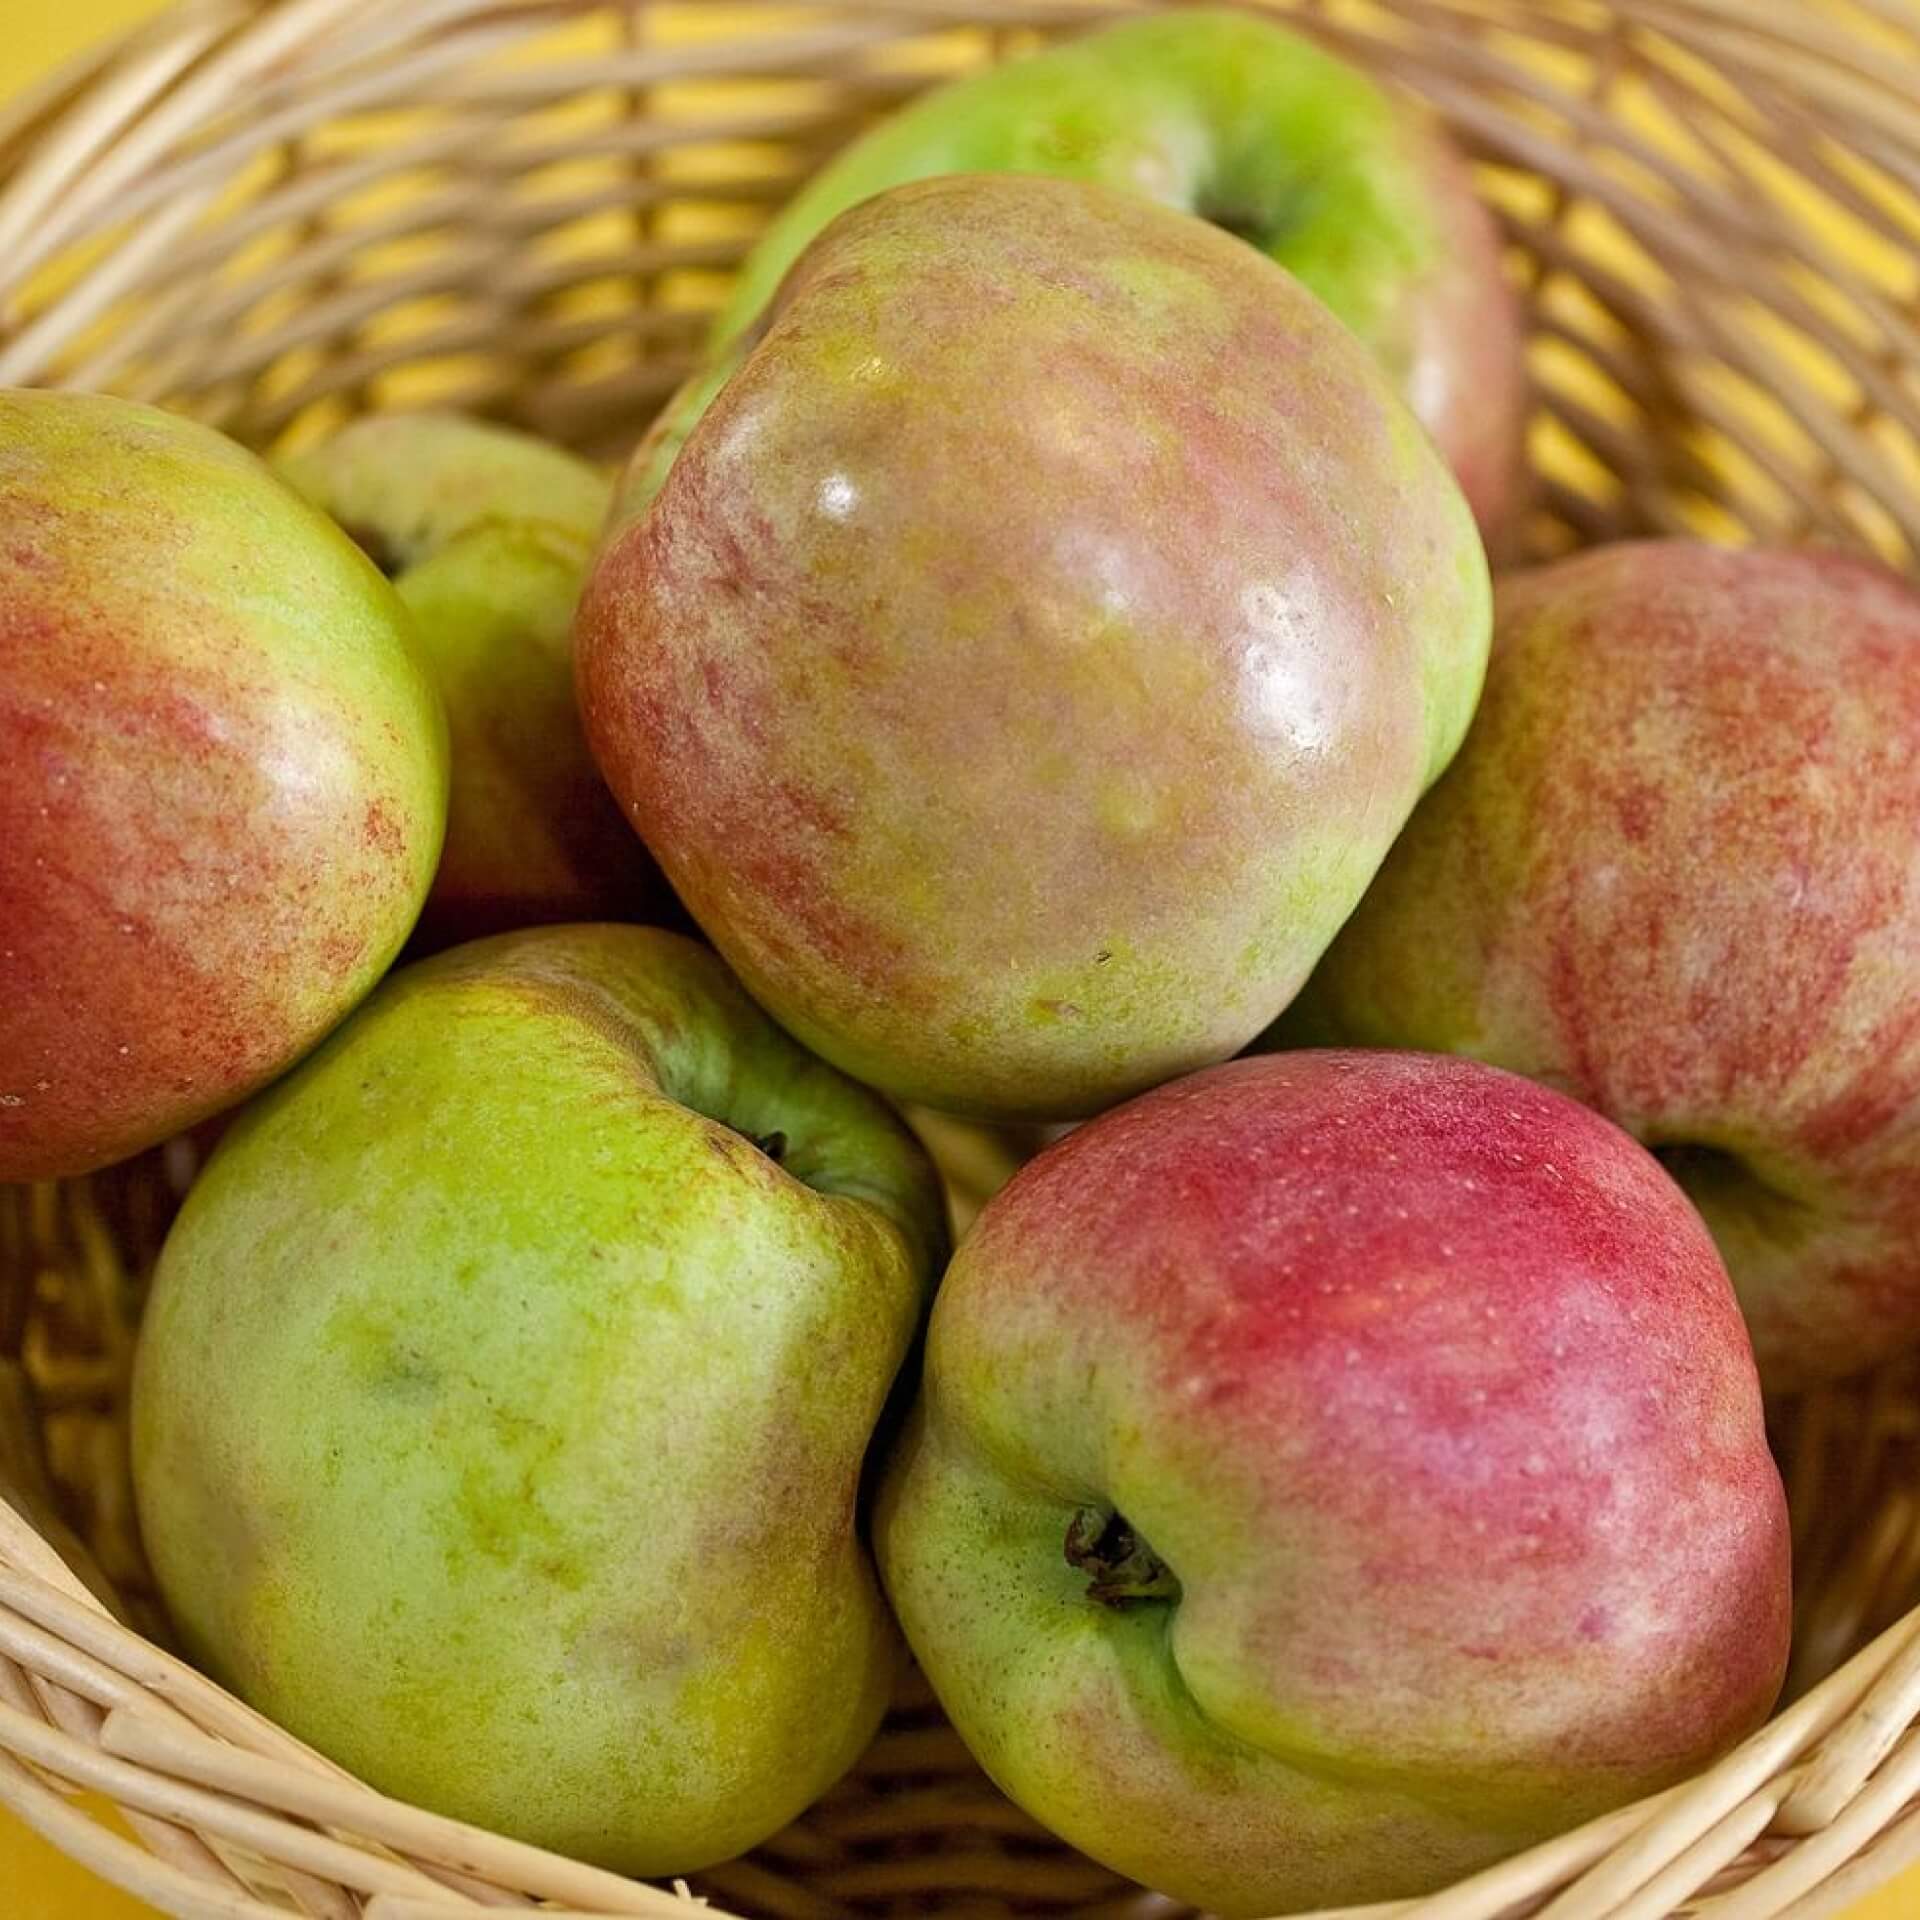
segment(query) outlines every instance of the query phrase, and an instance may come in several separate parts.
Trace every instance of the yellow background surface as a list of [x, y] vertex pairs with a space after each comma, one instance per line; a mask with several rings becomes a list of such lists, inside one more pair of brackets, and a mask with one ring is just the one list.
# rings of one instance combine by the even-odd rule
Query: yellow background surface
[[[16, 1920], [143, 1920], [150, 1910], [98, 1881], [0, 1811], [0, 1916]], [[157, 0], [0, 0], [0, 99], [97, 38], [157, 11]], [[1846, 1920], [1920, 1920], [1920, 1869], [1856, 1907]]]

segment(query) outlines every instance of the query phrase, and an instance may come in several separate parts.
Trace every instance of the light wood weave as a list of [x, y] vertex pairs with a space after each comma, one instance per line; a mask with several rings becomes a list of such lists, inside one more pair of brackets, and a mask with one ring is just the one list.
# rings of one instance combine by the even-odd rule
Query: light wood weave
[[[0, 112], [0, 382], [101, 386], [181, 407], [258, 446], [295, 444], [362, 410], [428, 403], [476, 406], [612, 459], [691, 365], [728, 271], [774, 203], [871, 116], [933, 79], [1127, 8], [1115, 0], [765, 0], [752, 8], [572, 0], [195, 0]], [[1920, 0], [1269, 0], [1334, 44], [1424, 93], [1475, 154], [1530, 313], [1540, 497], [1523, 542], [1533, 555], [1649, 530], [1844, 543], [1920, 569]], [[166, 1913], [244, 1920], [293, 1911], [335, 1920], [439, 1920], [543, 1902], [550, 1915], [676, 1915], [688, 1901], [399, 1806], [369, 1792], [171, 1657], [134, 1531], [123, 1432], [127, 1365], [145, 1274], [194, 1159], [184, 1143], [90, 1180], [0, 1191], [0, 1803]], [[1920, 1857], [1920, 1369], [1908, 1365], [1773, 1411], [1794, 1512], [1798, 1614], [1791, 1705], [1709, 1774], [1431, 1898], [1367, 1909], [1363, 1920], [1816, 1919]], [[1125, 1920], [1180, 1913], [1055, 1843], [990, 1789], [923, 1693], [905, 1699], [856, 1775], [753, 1857], [702, 1876], [692, 1896], [766, 1920], [1043, 1911]], [[976, 1206], [1014, 1163], [994, 1139], [942, 1122], [934, 1129], [960, 1211]], [[118, 1805], [125, 1826], [105, 1825], [75, 1787]]]

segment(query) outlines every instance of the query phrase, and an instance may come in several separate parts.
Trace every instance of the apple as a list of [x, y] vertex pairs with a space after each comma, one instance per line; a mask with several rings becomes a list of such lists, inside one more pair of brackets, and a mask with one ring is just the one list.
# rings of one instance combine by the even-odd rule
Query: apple
[[1920, 1338], [1920, 1032], [1913, 999], [1920, 963], [1920, 593], [1877, 565], [1829, 553], [1729, 552], [1671, 539], [1613, 546], [1504, 581], [1487, 699], [1457, 766], [1425, 803], [1279, 1036], [1463, 1052], [1536, 1077], [1591, 1103], [1661, 1154], [1711, 1226], [1745, 1310], [1766, 1386], [1783, 1391], [1859, 1369]]
[[685, 1872], [747, 1849], [796, 1815], [852, 1762], [875, 1729], [896, 1673], [898, 1647], [856, 1519], [863, 1460], [944, 1250], [939, 1188], [925, 1154], [884, 1103], [805, 1054], [758, 1010], [704, 947], [660, 929], [603, 925], [533, 930], [472, 943], [398, 972], [321, 1052], [234, 1122], [166, 1242], [139, 1349], [131, 1419], [139, 1519], [170, 1614], [192, 1656], [275, 1720], [383, 1790], [450, 1815], [635, 1875]]
[[1485, 556], [1457, 485], [1365, 351], [1288, 274], [1215, 227], [1104, 187], [991, 174], [917, 182], [872, 199], [829, 226], [789, 276], [769, 324], [648, 499], [656, 443], [640, 450], [580, 607], [575, 656], [588, 744], [687, 908], [755, 994], [808, 1045], [857, 1077], [927, 1105], [1001, 1119], [1070, 1117], [1240, 1049], [1284, 1006], [1355, 903], [1418, 796], [1463, 737], [1483, 673], [1490, 603]]
[[805, 246], [837, 215], [885, 188], [943, 173], [1008, 172], [1054, 175], [1130, 191], [1220, 224], [1296, 274], [1375, 354], [1451, 463], [1489, 540], [1498, 538], [1523, 500], [1526, 387], [1517, 310], [1502, 270], [1497, 234], [1455, 150], [1425, 114], [1303, 37], [1242, 10], [1187, 8], [1122, 21], [1029, 58], [986, 70], [930, 92], [843, 150], [792, 199], [750, 254], [712, 336], [719, 352], [749, 329]]
[[283, 464], [285, 475], [316, 504], [333, 514], [388, 573], [415, 617], [447, 708], [452, 748], [452, 783], [445, 848], [422, 920], [421, 943], [430, 946], [544, 921], [646, 917], [663, 905], [664, 886], [621, 817], [584, 746], [573, 693], [570, 628], [579, 593], [611, 495], [611, 482], [595, 468], [530, 436], [456, 414], [369, 415]]
[[404, 605], [354, 545], [249, 454], [205, 426], [118, 399], [64, 392], [0, 391], [0, 982], [0, 1182], [78, 1174], [132, 1154], [231, 1105], [294, 1063], [366, 994], [407, 938], [435, 870], [445, 821], [447, 767], [444, 719]]
[[1788, 1528], [1749, 1347], [1725, 1273], [1697, 1216], [1654, 1159], [1598, 1115], [1554, 1092], [1470, 1061], [1403, 1054], [1323, 1052], [1236, 1061], [1160, 1089], [1080, 1128], [1028, 1166], [989, 1204], [955, 1258], [932, 1314], [920, 1399], [883, 1480], [874, 1527], [885, 1585], [915, 1653], [965, 1741], [1005, 1792], [1082, 1850], [1170, 1895], [1231, 1916], [1419, 1896], [1563, 1828], [1695, 1772], [1764, 1718], [1783, 1676], [1790, 1628]]

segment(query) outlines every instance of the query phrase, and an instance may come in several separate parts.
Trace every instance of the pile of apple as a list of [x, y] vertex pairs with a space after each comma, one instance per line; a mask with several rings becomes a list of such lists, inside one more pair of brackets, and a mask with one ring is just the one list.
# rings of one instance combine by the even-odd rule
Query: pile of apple
[[[684, 1874], [750, 1847], [806, 1808], [873, 1735], [907, 1642], [986, 1770], [1041, 1821], [1127, 1875], [1232, 1914], [1415, 1894], [1700, 1767], [1770, 1710], [1789, 1635], [1788, 1536], [1760, 1395], [1859, 1369], [1920, 1337], [1920, 595], [1862, 561], [1662, 542], [1603, 549], [1489, 586], [1488, 561], [1524, 506], [1519, 340], [1490, 227], [1434, 132], [1363, 77], [1251, 16], [1189, 10], [1134, 21], [931, 96], [848, 151], [772, 227], [695, 378], [612, 486], [573, 458], [472, 421], [374, 417], [270, 470], [190, 422], [102, 397], [0, 394], [0, 1179], [75, 1175], [229, 1114], [164, 1250], [138, 1357], [132, 1436], [145, 1540], [185, 1645], [250, 1701], [390, 1793], [635, 1874]], [[890, 1097], [995, 1122], [1079, 1120], [991, 1203], [951, 1260], [939, 1179]]]

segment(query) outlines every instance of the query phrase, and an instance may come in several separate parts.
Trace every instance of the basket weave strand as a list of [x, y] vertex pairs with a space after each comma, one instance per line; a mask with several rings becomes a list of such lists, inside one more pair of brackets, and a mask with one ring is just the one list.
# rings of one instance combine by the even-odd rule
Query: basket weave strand
[[[194, 0], [0, 110], [0, 382], [103, 387], [181, 408], [263, 449], [301, 444], [363, 410], [430, 403], [476, 407], [612, 459], [692, 366], [729, 272], [773, 206], [871, 117], [933, 80], [1132, 8], [1121, 0], [762, 0], [749, 11], [692, 0]], [[1268, 0], [1272, 8], [1424, 96], [1474, 156], [1528, 311], [1538, 494], [1521, 543], [1531, 558], [1644, 532], [1841, 543], [1920, 569], [1920, 12], [1910, 0]], [[144, 1278], [193, 1163], [184, 1143], [84, 1181], [0, 1190], [0, 1801], [78, 1859], [173, 1915], [441, 1920], [503, 1908], [669, 1919], [689, 1906], [780, 1920], [930, 1911], [1170, 1920], [1185, 1911], [1065, 1849], [991, 1789], [923, 1691], [907, 1695], [857, 1771], [788, 1832], [685, 1889], [654, 1889], [384, 1800], [175, 1660], [134, 1531], [123, 1416]], [[1797, 1595], [1790, 1705], [1709, 1773], [1426, 1899], [1351, 1910], [1337, 1920], [1815, 1919], [1920, 1857], [1920, 1369], [1907, 1362], [1772, 1411], [1793, 1513]], [[1006, 1142], [950, 1122], [925, 1123], [963, 1222], [1017, 1162]], [[118, 1805], [127, 1830], [102, 1825], [76, 1788]]]

